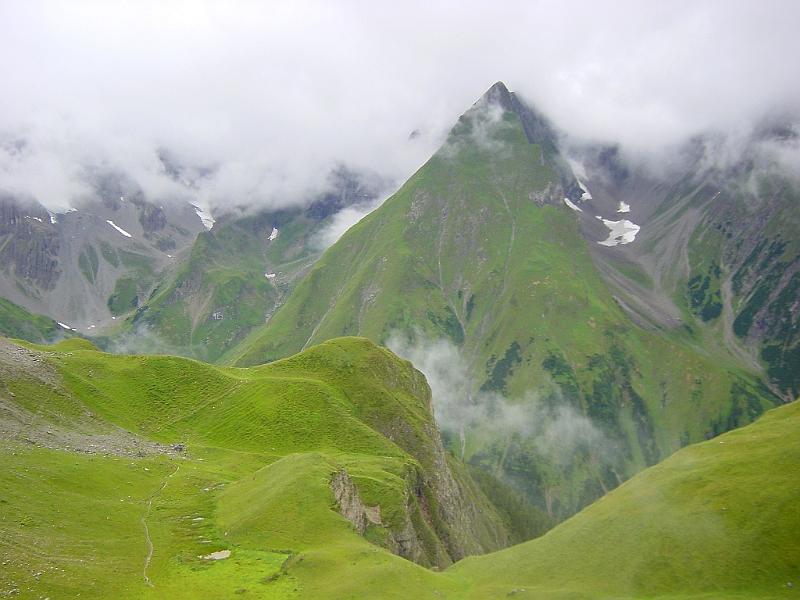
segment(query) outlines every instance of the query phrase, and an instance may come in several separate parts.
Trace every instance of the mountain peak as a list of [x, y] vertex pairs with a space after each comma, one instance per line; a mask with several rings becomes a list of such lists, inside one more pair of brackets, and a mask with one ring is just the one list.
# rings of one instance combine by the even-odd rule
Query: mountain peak
[[507, 87], [502, 81], [498, 81], [489, 88], [482, 96], [478, 102], [480, 104], [498, 104], [505, 110], [510, 111], [514, 111], [514, 104], [512, 98], [512, 94]]
[[515, 113], [520, 120], [530, 143], [546, 145], [549, 153], [555, 152], [555, 142], [556, 135], [551, 126], [548, 119], [532, 106], [520, 99], [518, 95], [508, 89], [504, 82], [498, 81], [487, 90], [476, 103], [475, 106], [499, 105], [503, 110]]

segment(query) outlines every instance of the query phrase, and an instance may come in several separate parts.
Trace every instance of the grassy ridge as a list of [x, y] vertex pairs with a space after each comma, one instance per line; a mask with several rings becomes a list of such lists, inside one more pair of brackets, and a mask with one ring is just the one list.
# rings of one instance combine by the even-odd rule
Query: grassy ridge
[[638, 475], [544, 537], [485, 557], [466, 559], [449, 571], [475, 581], [472, 597], [493, 597], [512, 587], [528, 589], [521, 597], [691, 597], [760, 598], [793, 597], [800, 565], [800, 514], [796, 509], [800, 471], [800, 403], [768, 411], [757, 423], [685, 449]]
[[[441, 552], [443, 530], [423, 507], [437, 498], [425, 473], [442, 476], [440, 457], [424, 437], [430, 426], [424, 380], [409, 365], [364, 340], [346, 339], [325, 343], [284, 361], [252, 369], [219, 368], [180, 358], [111, 356], [97, 352], [85, 340], [69, 340], [52, 347], [3, 346], [0, 425], [33, 410], [49, 430], [37, 439], [35, 423], [0, 441], [0, 591], [24, 598], [76, 596], [92, 598], [353, 598], [501, 598], [506, 596], [540, 598], [773, 598], [793, 595], [788, 586], [800, 567], [796, 481], [800, 462], [800, 403], [772, 410], [755, 424], [683, 450], [637, 476], [541, 538], [493, 554], [465, 559], [443, 572], [430, 571], [385, 550], [394, 535], [413, 523], [423, 552]], [[380, 506], [380, 526], [370, 525], [361, 536], [337, 511], [330, 477], [345, 470], [365, 506]], [[113, 430], [120, 437], [114, 452], [82, 445], [80, 436]], [[166, 443], [187, 442], [188, 452], [154, 451], [149, 438]], [[490, 507], [475, 496], [486, 534], [491, 533]], [[49, 441], [65, 431], [74, 433], [69, 450]], [[231, 557], [216, 561], [201, 557], [225, 549]], [[476, 494], [468, 482], [459, 494]]]
[[[50, 347], [3, 345], [1, 355], [0, 426], [19, 424], [1, 443], [0, 518], [3, 569], [0, 590], [23, 590], [26, 597], [82, 593], [82, 597], [228, 597], [242, 589], [263, 597], [287, 597], [317, 583], [301, 583], [280, 568], [289, 557], [303, 563], [303, 554], [338, 547], [334, 571], [360, 555], [381, 552], [379, 563], [414, 565], [380, 549], [389, 547], [427, 565], [447, 566], [455, 557], [505, 545], [506, 532], [490, 504], [461, 471], [448, 470], [430, 413], [429, 389], [414, 367], [364, 339], [333, 341], [281, 362], [255, 369], [226, 369], [175, 357], [113, 356], [96, 351], [84, 340], [72, 340]], [[378, 507], [379, 516], [360, 536], [340, 514], [330, 484], [333, 473], [347, 472], [364, 507]], [[232, 551], [232, 557], [218, 562], [200, 558], [223, 548]], [[186, 444], [188, 453], [168, 450], [177, 442]], [[319, 569], [321, 579], [333, 578], [329, 570]]]

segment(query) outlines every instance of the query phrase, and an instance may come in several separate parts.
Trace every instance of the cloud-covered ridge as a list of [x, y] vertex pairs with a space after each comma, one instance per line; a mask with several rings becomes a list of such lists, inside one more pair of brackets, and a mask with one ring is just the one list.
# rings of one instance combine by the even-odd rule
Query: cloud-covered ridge
[[280, 4], [193, 2], [45, 2], [5, 3], [0, 6], [0, 73], [5, 91], [0, 97], [0, 189], [33, 196], [51, 208], [64, 208], [87, 190], [85, 170], [105, 169], [127, 173], [150, 197], [186, 196], [205, 208], [224, 209], [232, 205], [281, 206], [304, 201], [322, 189], [328, 173], [341, 164], [401, 182], [434, 151], [457, 115], [494, 81], [503, 79], [573, 137], [620, 142], [636, 151], [648, 151], [708, 130], [745, 130], [767, 114], [795, 114], [800, 102], [800, 81], [789, 66], [800, 53], [800, 5], [790, 1], [679, 1], [661, 5], [634, 1], [610, 2], [402, 3], [318, 2], [308, 1]]

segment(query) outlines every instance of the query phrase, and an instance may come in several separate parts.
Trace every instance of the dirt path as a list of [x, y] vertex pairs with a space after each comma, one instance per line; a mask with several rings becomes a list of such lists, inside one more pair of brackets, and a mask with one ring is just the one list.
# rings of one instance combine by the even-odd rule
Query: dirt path
[[175, 470], [164, 478], [161, 486], [148, 498], [146, 510], [140, 520], [143, 527], [146, 544], [148, 549], [143, 568], [143, 577], [145, 584], [151, 587], [155, 587], [151, 581], [147, 574], [147, 570], [150, 564], [154, 550], [154, 546], [149, 533], [149, 529], [146, 522], [151, 510], [153, 501], [165, 488], [170, 478], [176, 474], [180, 468], [177, 464]]

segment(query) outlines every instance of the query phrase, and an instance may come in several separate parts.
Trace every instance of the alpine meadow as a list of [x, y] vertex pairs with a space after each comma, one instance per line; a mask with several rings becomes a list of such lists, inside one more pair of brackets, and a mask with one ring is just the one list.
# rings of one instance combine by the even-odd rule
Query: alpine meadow
[[404, 599], [683, 600], [796, 598], [800, 591], [800, 82], [790, 67], [800, 50], [800, 7], [787, 0], [676, 2], [661, 6], [633, 2], [365, 3], [75, 2], [9, 2], [0, 5], [0, 71], [7, 88], [0, 101], [0, 599]]

